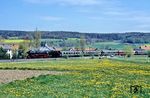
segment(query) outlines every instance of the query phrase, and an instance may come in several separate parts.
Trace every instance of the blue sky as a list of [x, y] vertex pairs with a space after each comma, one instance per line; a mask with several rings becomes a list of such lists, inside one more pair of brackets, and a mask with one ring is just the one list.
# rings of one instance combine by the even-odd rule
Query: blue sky
[[96, 33], [103, 32], [101, 33], [120, 32], [131, 32], [135, 31], [144, 32], [149, 32], [150, 30], [150, 0], [0, 0], [0, 29], [3, 30], [34, 30], [37, 26], [39, 30], [60, 31], [62, 30], [67, 31], [92, 32]]

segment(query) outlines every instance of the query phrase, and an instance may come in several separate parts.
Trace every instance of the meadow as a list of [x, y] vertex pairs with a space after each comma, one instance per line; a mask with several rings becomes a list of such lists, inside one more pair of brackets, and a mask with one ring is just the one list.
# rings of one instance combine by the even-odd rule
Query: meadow
[[126, 57], [117, 57], [111, 58], [117, 60], [124, 62], [128, 62], [139, 63], [150, 63], [150, 58], [146, 55], [132, 55], [132, 56], [128, 58]]
[[[65, 72], [65, 74], [59, 75], [44, 75], [37, 77], [29, 78], [25, 80], [19, 80], [12, 82], [8, 84], [0, 84], [0, 98], [61, 98], [59, 97], [68, 98], [102, 98], [149, 98], [150, 96], [150, 63], [135, 63], [128, 61], [127, 62], [123, 61], [106, 59], [100, 59], [102, 60], [96, 59], [62, 59], [58, 60], [54, 60], [42, 62], [22, 62], [14, 63], [16, 62], [8, 63], [0, 63], [0, 68], [3, 69], [19, 69], [26, 70], [24, 69], [46, 70], [52, 70]], [[142, 86], [142, 93], [130, 93], [130, 86], [132, 85], [138, 85]]]
[[[107, 48], [116, 49], [123, 49], [127, 46], [129, 45], [133, 47], [134, 48], [138, 48], [138, 47], [142, 45], [140, 44], [128, 44], [122, 43], [118, 41], [113, 41], [111, 42], [92, 42], [91, 44], [87, 44], [86, 47], [87, 48], [91, 47], [101, 49], [109, 49]], [[78, 38], [68, 38], [66, 39], [41, 39], [41, 42], [47, 42], [50, 46], [59, 47], [64, 47], [64, 45], [67, 47], [72, 47], [74, 46], [79, 47], [80, 45], [80, 39]], [[10, 44], [16, 44], [23, 43], [24, 41], [23, 39], [19, 39], [15, 38], [17, 39], [7, 39], [3, 40], [3, 43]]]
[[2, 42], [9, 44], [14, 43], [18, 44], [19, 43], [21, 43], [25, 41], [22, 39], [6, 39]]
[[[118, 41], [110, 41], [112, 42], [109, 41], [107, 42], [92, 42], [91, 44], [87, 44], [86, 47], [86, 48], [93, 47], [91, 48], [106, 49], [110, 48], [113, 49], [123, 49], [127, 46], [129, 45], [133, 47], [134, 48], [138, 48], [138, 47], [142, 45], [140, 44], [128, 44], [122, 43]], [[64, 40], [62, 39], [42, 39], [41, 41], [50, 43], [50, 44], [54, 46], [58, 46], [62, 44], [64, 45], [68, 45], [69, 43], [72, 47], [75, 46], [79, 46], [80, 45], [79, 42], [80, 44], [80, 39], [78, 38], [69, 38]]]
[[94, 43], [90, 46], [93, 47], [100, 48], [101, 49], [110, 48], [114, 49], [118, 48], [119, 49], [124, 47], [125, 45], [118, 42], [96, 42], [98, 43]]

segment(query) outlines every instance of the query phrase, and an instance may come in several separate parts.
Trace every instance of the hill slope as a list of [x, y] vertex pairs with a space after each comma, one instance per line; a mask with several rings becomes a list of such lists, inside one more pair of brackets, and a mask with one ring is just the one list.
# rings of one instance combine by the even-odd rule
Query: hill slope
[[[81, 38], [79, 37], [83, 36], [87, 39], [97, 39], [103, 41], [104, 41], [121, 40], [122, 42], [127, 43], [149, 43], [150, 41], [150, 33], [142, 33], [138, 32], [124, 33], [83, 33], [68, 31], [41, 31], [42, 37], [42, 39], [53, 38], [63, 39], [68, 38]], [[31, 37], [34, 33], [34, 31], [18, 31], [4, 30], [0, 30], [0, 36], [4, 37], [5, 38], [14, 37], [23, 38], [27, 36]]]

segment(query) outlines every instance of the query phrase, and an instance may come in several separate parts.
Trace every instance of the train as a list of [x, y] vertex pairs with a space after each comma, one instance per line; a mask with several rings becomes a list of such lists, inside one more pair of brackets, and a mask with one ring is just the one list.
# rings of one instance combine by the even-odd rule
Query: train
[[28, 54], [27, 57], [28, 59], [37, 58], [52, 58], [67, 57], [73, 57], [88, 56], [109, 56], [112, 55], [110, 56], [115, 55], [113, 56], [117, 55], [121, 55], [122, 56], [126, 53], [119, 51], [116, 52], [112, 51], [114, 52], [99, 51], [33, 51], [31, 50], [26, 53]]
[[99, 54], [99, 52], [97, 51], [33, 51], [31, 50], [26, 53], [28, 54], [27, 57], [28, 59], [37, 58], [51, 58], [66, 57], [73, 57], [88, 56], [92, 56], [90, 55], [98, 56]]
[[[50, 51], [44, 51], [36, 50], [36, 51], [31, 50], [26, 53], [28, 54], [27, 57], [28, 59], [37, 58], [52, 58], [67, 57], [73, 57], [88, 56], [125, 56], [126, 54], [124, 51], [120, 50], [94, 50], [90, 51], [92, 50], [87, 50], [83, 51], [79, 50], [63, 51], [58, 51], [54, 50]], [[148, 54], [144, 51], [140, 51], [142, 50], [138, 51], [137, 50], [132, 54], [137, 55], [146, 55]]]
[[[100, 50], [96, 49], [88, 50], [90, 49], [86, 50], [76, 50], [71, 48], [71, 49], [67, 51], [63, 51], [61, 50], [59, 51], [53, 47], [49, 47], [46, 43], [42, 45], [40, 46], [42, 47], [32, 49], [27, 52], [27, 57], [28, 59], [39, 58], [52, 58], [67, 57], [73, 57], [88, 56], [124, 56], [127, 54], [122, 50], [110, 49], [106, 49]], [[134, 51], [133, 54], [136, 55], [147, 55], [147, 52], [144, 50], [140, 48], [132, 50]]]

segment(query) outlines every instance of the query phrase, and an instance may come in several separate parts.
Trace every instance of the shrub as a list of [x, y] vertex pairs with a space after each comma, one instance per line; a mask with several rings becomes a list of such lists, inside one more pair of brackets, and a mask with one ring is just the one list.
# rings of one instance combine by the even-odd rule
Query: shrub
[[147, 54], [148, 54], [148, 57], [150, 57], [150, 49]]
[[126, 55], [126, 57], [131, 57], [133, 54], [133, 48], [130, 46], [126, 46], [124, 49], [124, 51]]
[[5, 54], [8, 52], [1, 47], [0, 50], [0, 59], [9, 59], [9, 55]]

